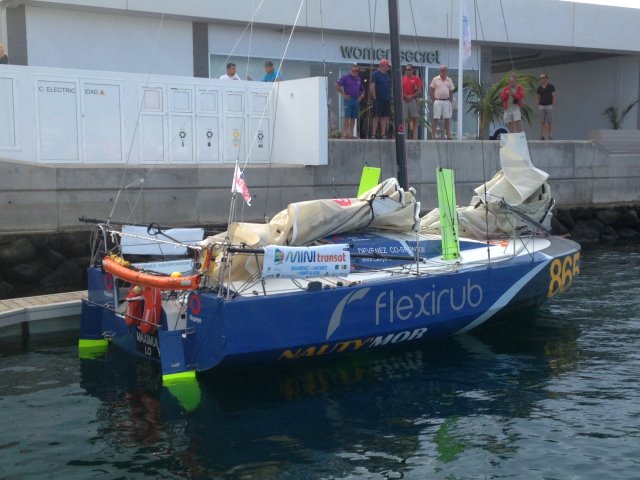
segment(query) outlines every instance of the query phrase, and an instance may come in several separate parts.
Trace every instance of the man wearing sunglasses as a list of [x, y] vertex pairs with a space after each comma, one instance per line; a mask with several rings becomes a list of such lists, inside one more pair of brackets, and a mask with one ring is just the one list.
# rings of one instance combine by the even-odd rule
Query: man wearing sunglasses
[[409, 127], [409, 139], [418, 140], [419, 107], [419, 99], [424, 89], [422, 81], [415, 73], [414, 65], [408, 64], [405, 69], [405, 75], [402, 81], [405, 118]]
[[545, 72], [539, 76], [541, 84], [537, 89], [537, 97], [538, 109], [541, 120], [541, 140], [552, 140], [552, 114], [553, 106], [556, 101], [556, 90], [554, 86], [548, 82], [548, 76]]

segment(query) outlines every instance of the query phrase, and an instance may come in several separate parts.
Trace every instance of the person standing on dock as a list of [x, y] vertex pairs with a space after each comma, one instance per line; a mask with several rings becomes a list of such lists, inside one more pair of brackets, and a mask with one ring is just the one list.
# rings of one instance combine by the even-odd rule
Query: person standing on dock
[[409, 127], [409, 139], [418, 140], [418, 127], [420, 116], [420, 111], [419, 98], [422, 94], [424, 88], [422, 80], [415, 74], [415, 70], [412, 64], [408, 64], [405, 69], [405, 76], [403, 77], [402, 84], [405, 118]]
[[[391, 100], [392, 96], [391, 83], [391, 77], [388, 73], [391, 65], [388, 59], [383, 58], [380, 62], [377, 70], [373, 72], [369, 89], [370, 97], [373, 101], [374, 111], [374, 116], [372, 120], [371, 138], [386, 138], [388, 122], [391, 112]], [[379, 132], [378, 136], [375, 135]]]
[[541, 73], [540, 78], [541, 85], [537, 89], [537, 97], [538, 109], [541, 120], [541, 140], [553, 140], [552, 133], [552, 111], [556, 101], [556, 90], [553, 84], [548, 83], [548, 75], [545, 73]]
[[350, 74], [343, 75], [336, 83], [336, 89], [343, 98], [344, 113], [343, 126], [343, 138], [357, 138], [353, 133], [356, 120], [359, 116], [359, 103], [364, 96], [364, 85], [359, 75], [359, 68], [357, 64], [352, 64]]
[[515, 133], [522, 132], [521, 117], [521, 112], [520, 108], [523, 103], [524, 95], [523, 87], [517, 83], [517, 78], [515, 74], [511, 74], [509, 78], [509, 83], [503, 90], [501, 97], [503, 101], [503, 105], [504, 111], [503, 120], [511, 133]]
[[444, 120], [445, 129], [448, 141], [452, 139], [450, 126], [452, 114], [452, 104], [454, 88], [453, 82], [448, 76], [448, 67], [445, 65], [441, 65], [439, 71], [439, 75], [433, 78], [430, 84], [430, 95], [433, 102], [432, 138], [437, 139], [438, 120], [442, 117]]

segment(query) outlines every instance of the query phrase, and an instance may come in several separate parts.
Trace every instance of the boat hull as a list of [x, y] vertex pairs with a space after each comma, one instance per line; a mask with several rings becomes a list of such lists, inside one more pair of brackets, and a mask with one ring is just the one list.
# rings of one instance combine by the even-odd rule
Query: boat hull
[[461, 333], [489, 324], [501, 312], [538, 305], [569, 288], [575, 276], [579, 274], [579, 245], [564, 239], [552, 242], [543, 251], [513, 257], [507, 260], [448, 272], [386, 279], [349, 286], [300, 291], [266, 296], [258, 294], [225, 299], [215, 292], [199, 291], [190, 293], [186, 305], [186, 328], [170, 330], [165, 314], [158, 332], [151, 335], [141, 333], [139, 327], [127, 325], [113, 307], [115, 294], [108, 289], [114, 282], [99, 268], [89, 268], [89, 300], [83, 305], [82, 338], [107, 337], [119, 347], [132, 353], [161, 363], [163, 374], [206, 370], [216, 367], [273, 363], [423, 342]]

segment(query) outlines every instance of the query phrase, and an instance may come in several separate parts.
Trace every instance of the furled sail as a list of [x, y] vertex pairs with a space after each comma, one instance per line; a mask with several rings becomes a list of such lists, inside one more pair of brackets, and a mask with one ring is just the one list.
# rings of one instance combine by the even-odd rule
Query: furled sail
[[[500, 158], [502, 170], [486, 183], [476, 188], [469, 206], [457, 208], [460, 237], [468, 237], [482, 239], [525, 232], [538, 223], [545, 229], [550, 229], [552, 200], [549, 186], [546, 182], [548, 174], [537, 168], [532, 164], [526, 138], [523, 133], [501, 135]], [[438, 209], [434, 209], [422, 218], [420, 224], [420, 231], [434, 233], [439, 231], [440, 225]]]

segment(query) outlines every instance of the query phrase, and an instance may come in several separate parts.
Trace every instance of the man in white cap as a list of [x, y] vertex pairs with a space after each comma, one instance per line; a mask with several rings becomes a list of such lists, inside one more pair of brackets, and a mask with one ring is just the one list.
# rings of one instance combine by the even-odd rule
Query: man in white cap
[[[385, 138], [387, 131], [387, 127], [391, 111], [390, 105], [392, 96], [391, 87], [391, 78], [388, 72], [391, 66], [389, 59], [383, 58], [380, 62], [377, 70], [373, 72], [370, 84], [370, 97], [373, 101], [374, 107], [374, 115], [370, 134], [370, 138]], [[379, 130], [379, 136], [375, 135]]]

